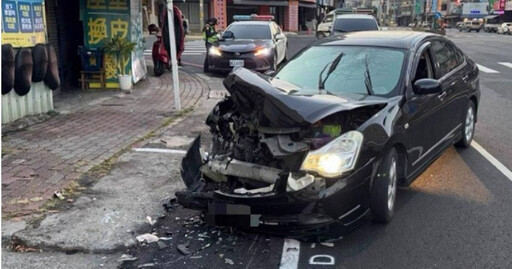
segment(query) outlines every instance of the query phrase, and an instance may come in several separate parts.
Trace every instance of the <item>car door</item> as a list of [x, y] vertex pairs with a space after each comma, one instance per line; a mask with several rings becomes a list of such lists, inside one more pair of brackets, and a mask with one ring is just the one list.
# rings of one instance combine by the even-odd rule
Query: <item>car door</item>
[[440, 39], [432, 41], [431, 49], [434, 61], [434, 66], [436, 77], [442, 85], [443, 91], [438, 97], [441, 102], [440, 107], [440, 111], [442, 115], [442, 121], [441, 125], [445, 138], [441, 146], [445, 146], [450, 145], [454, 136], [459, 132], [462, 125], [463, 113], [467, 105], [468, 99], [466, 95], [466, 83], [469, 77], [465, 68], [466, 62], [460, 52], [450, 43], [446, 40]]
[[325, 33], [329, 33], [333, 24], [334, 19], [334, 15], [329, 13], [319, 25], [317, 31], [320, 32]]
[[286, 38], [284, 38], [278, 39], [277, 36], [281, 36], [282, 34], [279, 27], [274, 23], [272, 23], [274, 41], [276, 45], [276, 49], [278, 56], [278, 62], [280, 62], [284, 59], [285, 55], [286, 42]]
[[413, 86], [415, 81], [426, 78], [435, 79], [435, 72], [433, 63], [433, 59], [430, 48], [431, 42], [427, 41], [418, 48], [414, 55], [410, 76], [410, 85], [407, 89], [406, 97], [406, 101], [403, 107], [404, 115], [407, 115], [404, 127], [406, 137], [408, 158], [412, 169], [411, 175], [418, 171], [439, 153], [439, 143], [443, 140], [444, 132], [441, 126], [442, 116], [440, 109], [442, 102], [436, 93], [419, 95], [414, 93]]

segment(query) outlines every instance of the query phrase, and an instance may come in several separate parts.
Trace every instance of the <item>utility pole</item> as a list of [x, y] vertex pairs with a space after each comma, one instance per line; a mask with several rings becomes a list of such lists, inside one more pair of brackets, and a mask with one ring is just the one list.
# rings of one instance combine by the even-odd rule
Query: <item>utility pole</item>
[[201, 32], [204, 26], [204, 7], [203, 9], [204, 4], [204, 0], [199, 0], [199, 10], [200, 8], [199, 15], [200, 26]]
[[180, 97], [179, 80], [177, 60], [177, 56], [176, 41], [174, 27], [174, 19], [173, 0], [167, 0], [167, 15], [168, 23], [169, 27], [168, 28], [171, 53], [172, 76], [173, 82], [175, 109], [177, 111], [181, 111]]

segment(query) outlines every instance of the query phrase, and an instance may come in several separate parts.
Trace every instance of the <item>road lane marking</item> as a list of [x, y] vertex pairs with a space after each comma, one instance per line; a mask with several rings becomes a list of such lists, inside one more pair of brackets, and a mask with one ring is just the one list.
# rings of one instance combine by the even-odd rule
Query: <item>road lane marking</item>
[[489, 73], [491, 74], [496, 73], [500, 73], [500, 72], [486, 67], [479, 64], [477, 64], [478, 67], [480, 71], [484, 72], [485, 73]]
[[511, 68], [512, 68], [512, 63], [508, 62], [498, 62], [498, 64]]
[[201, 53], [197, 52], [183, 52], [182, 55], [201, 55], [205, 53], [203, 52]]
[[512, 181], [512, 173], [509, 169], [493, 156], [478, 143], [477, 142], [473, 140], [471, 144], [472, 147], [476, 150], [486, 159], [497, 169], [511, 181]]
[[300, 242], [294, 239], [290, 239], [286, 238], [284, 240], [282, 256], [281, 255], [280, 269], [294, 269], [298, 268], [299, 257], [300, 251]]
[[184, 150], [167, 149], [155, 148], [133, 148], [133, 151], [138, 152], [158, 153], [175, 154], [186, 154], [186, 151]]

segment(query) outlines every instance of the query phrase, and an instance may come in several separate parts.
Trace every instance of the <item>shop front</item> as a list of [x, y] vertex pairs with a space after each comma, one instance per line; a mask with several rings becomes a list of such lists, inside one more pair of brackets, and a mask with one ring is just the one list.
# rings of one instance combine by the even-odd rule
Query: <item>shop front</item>
[[[84, 51], [103, 50], [106, 42], [117, 36], [132, 42], [136, 43], [135, 48], [125, 62], [119, 63], [115, 54], [107, 53], [103, 54], [102, 64], [106, 81], [105, 85], [101, 85], [100, 82], [89, 82], [89, 87], [94, 88], [119, 88], [118, 75], [124, 70], [125, 74], [131, 74], [132, 82], [135, 83], [146, 76], [147, 69], [144, 57], [144, 50], [142, 14], [142, 6], [140, 0], [82, 0], [80, 9], [83, 26]], [[95, 63], [101, 62], [93, 59]]]

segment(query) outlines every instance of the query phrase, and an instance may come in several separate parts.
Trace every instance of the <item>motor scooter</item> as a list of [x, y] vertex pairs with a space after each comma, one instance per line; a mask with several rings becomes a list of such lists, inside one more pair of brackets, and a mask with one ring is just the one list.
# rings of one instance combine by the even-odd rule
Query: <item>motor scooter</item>
[[[153, 43], [152, 52], [152, 57], [154, 65], [154, 76], [160, 76], [164, 73], [166, 68], [170, 70], [171, 66], [169, 37], [167, 14], [167, 8], [164, 2], [160, 8], [160, 13], [158, 19], [159, 26], [152, 24], [148, 26], [149, 33], [155, 35], [158, 39]], [[177, 57], [179, 60], [184, 49], [184, 39], [185, 35], [183, 26], [182, 13], [176, 6], [173, 7], [174, 19], [174, 26], [176, 43]]]

